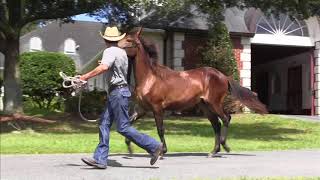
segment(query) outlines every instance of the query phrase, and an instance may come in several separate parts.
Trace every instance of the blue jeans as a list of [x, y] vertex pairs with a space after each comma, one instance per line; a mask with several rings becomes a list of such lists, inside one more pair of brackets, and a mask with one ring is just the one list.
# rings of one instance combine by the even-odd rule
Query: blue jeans
[[154, 139], [147, 135], [140, 133], [136, 129], [132, 127], [129, 121], [128, 108], [128, 104], [129, 98], [131, 94], [128, 88], [124, 86], [124, 88], [115, 89], [109, 94], [105, 110], [102, 115], [100, 120], [99, 127], [99, 143], [96, 149], [93, 157], [97, 163], [107, 165], [107, 161], [109, 152], [109, 147], [110, 129], [113, 122], [115, 122], [117, 131], [122, 135], [129, 139], [140, 147], [144, 149], [149, 153], [154, 153], [158, 147], [160, 143]]

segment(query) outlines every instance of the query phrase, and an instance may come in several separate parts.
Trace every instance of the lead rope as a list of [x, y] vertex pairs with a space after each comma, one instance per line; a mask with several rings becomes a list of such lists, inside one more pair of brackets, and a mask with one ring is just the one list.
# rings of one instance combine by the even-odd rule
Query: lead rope
[[89, 119], [85, 118], [81, 112], [81, 105], [82, 91], [87, 83], [87, 81], [84, 81], [80, 79], [80, 75], [74, 76], [75, 77], [67, 76], [65, 73], [61, 72], [59, 74], [63, 79], [62, 86], [65, 88], [72, 88], [79, 92], [78, 110], [80, 116], [82, 120], [89, 122], [95, 122], [99, 120], [100, 119]]

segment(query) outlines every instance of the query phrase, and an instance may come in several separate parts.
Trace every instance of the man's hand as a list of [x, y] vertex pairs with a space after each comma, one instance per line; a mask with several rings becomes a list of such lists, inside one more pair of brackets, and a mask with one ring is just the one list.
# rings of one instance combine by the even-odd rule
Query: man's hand
[[83, 81], [87, 81], [88, 79], [86, 75], [81, 75], [79, 79]]

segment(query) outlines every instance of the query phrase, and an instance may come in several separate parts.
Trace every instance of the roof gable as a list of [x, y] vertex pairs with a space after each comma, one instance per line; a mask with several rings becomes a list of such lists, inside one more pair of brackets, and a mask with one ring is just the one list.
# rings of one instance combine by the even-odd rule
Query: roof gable
[[105, 48], [105, 44], [104, 41], [99, 34], [103, 27], [102, 23], [83, 21], [76, 21], [73, 23], [64, 23], [62, 24], [57, 21], [54, 21], [49, 23], [45, 26], [37, 29], [26, 34], [20, 38], [21, 45], [28, 44], [31, 37], [39, 37], [42, 41], [42, 50], [48, 51], [59, 52], [64, 52], [64, 44], [65, 40], [70, 39], [70, 38], [74, 40], [76, 44], [80, 48], [76, 51], [80, 57], [80, 65], [84, 65], [88, 61], [96, 56], [96, 54]]

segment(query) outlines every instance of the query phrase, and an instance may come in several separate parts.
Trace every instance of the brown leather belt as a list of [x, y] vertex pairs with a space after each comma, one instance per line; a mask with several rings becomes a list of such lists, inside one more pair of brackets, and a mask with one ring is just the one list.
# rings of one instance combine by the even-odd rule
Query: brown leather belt
[[114, 85], [110, 86], [109, 91], [109, 93], [112, 91], [116, 89], [121, 89], [119, 88], [127, 87], [127, 85], [125, 84], [121, 85]]

